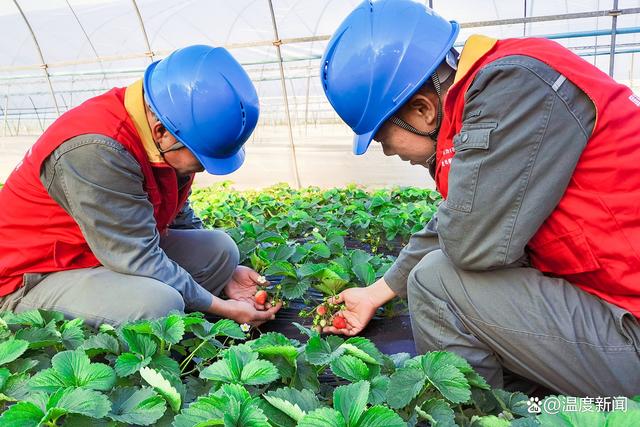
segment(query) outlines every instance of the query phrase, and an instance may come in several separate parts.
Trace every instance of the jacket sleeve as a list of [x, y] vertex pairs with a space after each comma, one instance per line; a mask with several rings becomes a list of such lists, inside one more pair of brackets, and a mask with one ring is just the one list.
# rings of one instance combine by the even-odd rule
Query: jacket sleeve
[[440, 205], [437, 213], [424, 229], [412, 236], [409, 243], [400, 253], [397, 260], [385, 275], [385, 281], [398, 294], [405, 295], [408, 274], [427, 253], [440, 248], [447, 254], [454, 264], [463, 269], [484, 270], [528, 265], [525, 249], [528, 242], [561, 199], [595, 124], [595, 108], [586, 94], [546, 64], [529, 57], [509, 56], [485, 66], [478, 74], [466, 94], [462, 130], [454, 139], [456, 153], [451, 164], [447, 200]]
[[530, 57], [510, 56], [487, 65], [479, 72], [466, 94], [462, 128], [453, 140], [456, 153], [450, 165], [448, 196], [438, 209], [438, 233], [441, 248], [458, 268], [470, 270], [482, 270], [527, 265], [525, 246], [562, 198], [595, 124], [595, 108], [587, 96], [563, 76], [545, 64]]
[[137, 160], [116, 141], [101, 135], [83, 135], [69, 140], [56, 149], [43, 165], [40, 174], [41, 181], [52, 198], [76, 221], [93, 253], [106, 268], [119, 273], [153, 278], [174, 288], [182, 295], [187, 309], [204, 311], [210, 307], [213, 296], [193, 279], [188, 273], [166, 255], [159, 245], [160, 238], [153, 214], [153, 208], [143, 187], [144, 177]]

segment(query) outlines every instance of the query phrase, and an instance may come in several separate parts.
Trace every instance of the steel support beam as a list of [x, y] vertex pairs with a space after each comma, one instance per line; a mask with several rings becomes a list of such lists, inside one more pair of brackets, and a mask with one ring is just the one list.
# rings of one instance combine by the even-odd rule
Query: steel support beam
[[281, 50], [280, 45], [281, 47], [282, 42], [279, 37], [277, 24], [274, 11], [272, 0], [268, 0], [274, 33], [274, 41], [272, 42], [276, 49], [277, 55], [279, 62], [280, 75], [285, 113], [288, 126], [288, 134], [292, 156], [292, 161], [293, 165], [296, 188], [301, 188], [301, 185], [297, 160], [296, 150], [293, 137], [291, 117], [290, 113], [283, 62]]
[[58, 115], [59, 117], [60, 112], [56, 97], [53, 88], [49, 74], [47, 65], [44, 59], [43, 54], [36, 36], [27, 18], [19, 4], [17, 0], [13, 0], [13, 1], [21, 16], [30, 33], [40, 59], [41, 63], [39, 66], [43, 71], [45, 75], [49, 88], [52, 99]]
[[151, 62], [155, 61], [154, 60], [154, 54], [151, 48], [150, 44], [144, 23], [139, 9], [136, 0], [131, 0], [137, 16], [141, 31], [143, 35], [144, 40], [147, 51], [144, 55], [150, 58]]

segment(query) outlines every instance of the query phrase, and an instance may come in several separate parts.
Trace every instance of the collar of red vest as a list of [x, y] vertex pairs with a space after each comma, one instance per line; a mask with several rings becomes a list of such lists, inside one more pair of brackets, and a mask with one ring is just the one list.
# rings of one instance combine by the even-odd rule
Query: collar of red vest
[[147, 155], [149, 160], [152, 164], [156, 163], [166, 163], [152, 138], [151, 130], [147, 120], [144, 101], [142, 80], [139, 80], [127, 87], [125, 94], [125, 107], [129, 115], [133, 122]]
[[455, 77], [454, 84], [465, 77], [473, 67], [474, 64], [488, 53], [494, 47], [498, 40], [496, 39], [481, 35], [471, 35], [465, 43], [459, 60], [458, 67]]

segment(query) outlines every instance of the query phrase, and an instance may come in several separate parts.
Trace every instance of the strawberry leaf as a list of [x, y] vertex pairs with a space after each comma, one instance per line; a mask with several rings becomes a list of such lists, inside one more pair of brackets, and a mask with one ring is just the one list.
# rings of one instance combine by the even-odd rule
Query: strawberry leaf
[[0, 366], [4, 365], [15, 360], [21, 356], [26, 351], [29, 346], [29, 342], [24, 340], [10, 338], [10, 339], [0, 343]]
[[113, 402], [113, 406], [107, 417], [111, 419], [125, 424], [148, 425], [152, 425], [165, 413], [166, 407], [164, 399], [160, 396], [151, 388], [141, 388], [127, 387], [116, 389], [112, 396]]

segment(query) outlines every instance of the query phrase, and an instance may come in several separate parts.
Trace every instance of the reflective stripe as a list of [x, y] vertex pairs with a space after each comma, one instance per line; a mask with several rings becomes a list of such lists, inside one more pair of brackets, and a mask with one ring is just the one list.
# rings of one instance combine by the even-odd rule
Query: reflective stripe
[[566, 77], [564, 75], [560, 75], [557, 79], [552, 86], [552, 89], [556, 92], [557, 92], [561, 85], [566, 81]]

